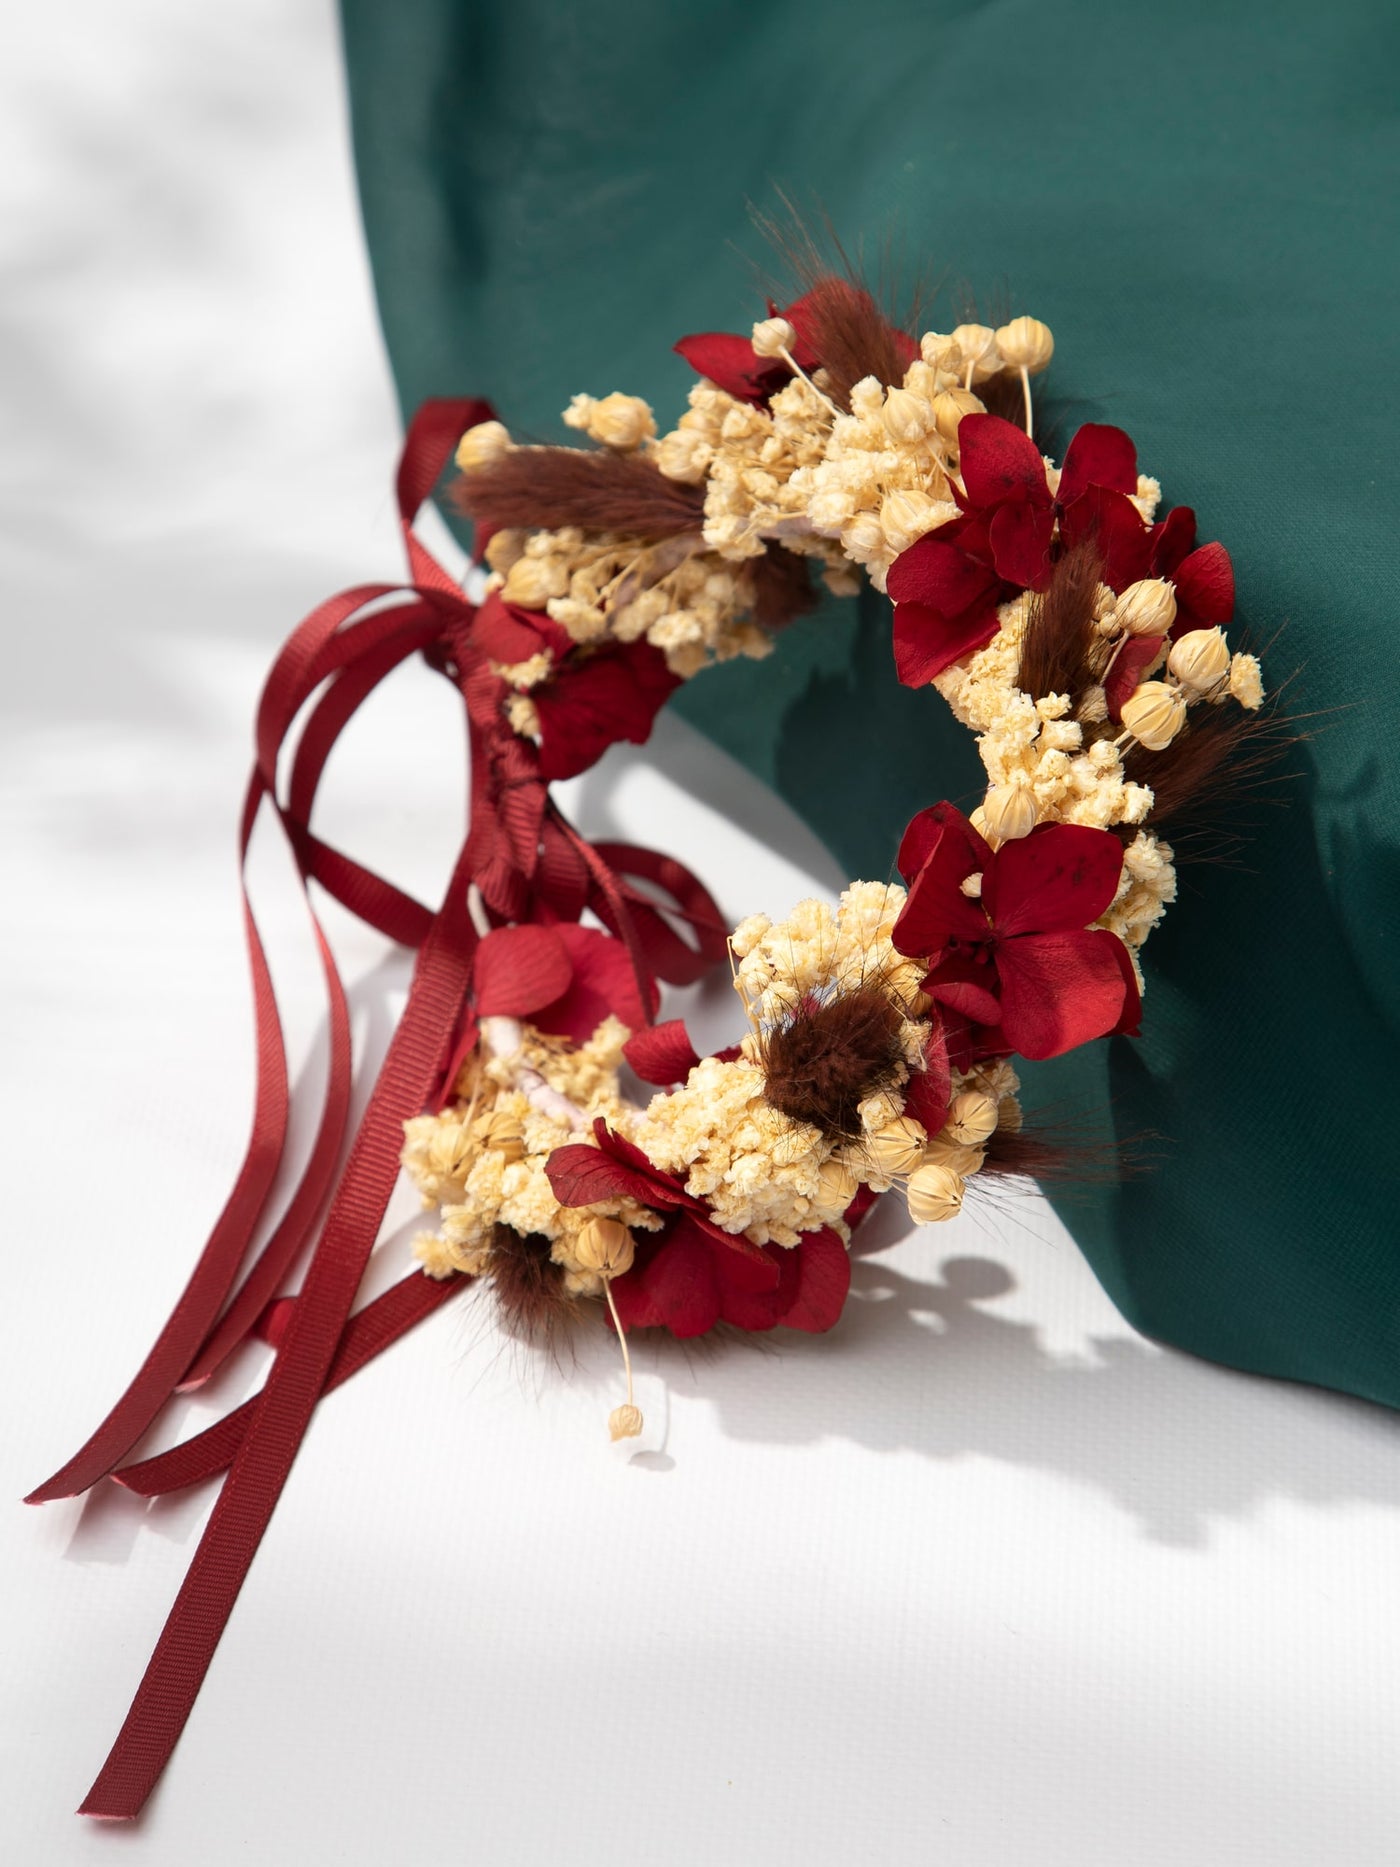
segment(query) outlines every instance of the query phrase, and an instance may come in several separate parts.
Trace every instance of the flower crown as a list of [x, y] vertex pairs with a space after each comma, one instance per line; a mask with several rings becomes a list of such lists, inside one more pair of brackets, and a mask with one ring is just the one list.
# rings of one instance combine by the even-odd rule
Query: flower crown
[[[824, 277], [744, 334], [691, 335], [675, 346], [700, 374], [677, 426], [663, 434], [639, 397], [576, 395], [563, 418], [589, 446], [517, 445], [486, 403], [429, 402], [411, 426], [397, 483], [411, 582], [347, 591], [307, 617], [276, 660], [260, 704], [242, 847], [265, 801], [286, 833], [301, 876], [418, 953], [412, 989], [343, 1171], [352, 1065], [345, 997], [331, 949], [310, 910], [326, 979], [331, 1061], [313, 1155], [278, 1227], [242, 1275], [286, 1138], [287, 1096], [280, 1027], [255, 919], [247, 917], [261, 1059], [252, 1139], [242, 1173], [183, 1298], [131, 1387], [85, 1447], [31, 1501], [76, 1494], [108, 1476], [147, 1496], [227, 1473], [195, 1564], [85, 1813], [133, 1817], [167, 1761], [318, 1398], [470, 1282], [490, 1286], [511, 1324], [544, 1338], [591, 1312], [618, 1332], [628, 1392], [609, 1420], [614, 1439], [641, 1432], [626, 1341], [633, 1330], [830, 1330], [847, 1298], [851, 1234], [878, 1196], [898, 1188], [916, 1222], [946, 1221], [986, 1183], [1063, 1167], [1055, 1142], [1022, 1117], [1016, 1065], [1140, 1028], [1142, 945], [1176, 893], [1172, 836], [1200, 803], [1222, 796], [1261, 719], [1259, 662], [1226, 642], [1235, 599], [1230, 559], [1181, 506], [1157, 518], [1160, 492], [1117, 427], [1081, 426], [1056, 466], [1034, 438], [1033, 384], [1055, 347], [1038, 319], [907, 335], [852, 278]], [[762, 656], [815, 603], [814, 572], [838, 595], [857, 589], [861, 570], [893, 599], [894, 667], [905, 686], [932, 687], [976, 737], [988, 788], [971, 815], [936, 801], [907, 824], [896, 858], [903, 885], [855, 880], [839, 896], [727, 926], [703, 886], [674, 856], [580, 837], [549, 791], [621, 740], [641, 743], [674, 689], [722, 659]], [[419, 652], [461, 692], [472, 748], [470, 824], [440, 909], [433, 911], [313, 834], [311, 812], [327, 756], [348, 719], [392, 669]], [[194, 1439], [144, 1461], [128, 1457], [173, 1391], [199, 1385], [253, 1334], [279, 1350], [262, 1393]], [[352, 1316], [351, 1307], [401, 1162], [434, 1218], [415, 1245], [420, 1268]], [[659, 1021], [661, 983], [688, 984], [728, 958], [742, 1011], [731, 1046], [702, 1057], [680, 1020]], [[450, 496], [476, 525], [479, 568], [464, 591], [426, 552], [412, 521], [455, 457]], [[278, 1289], [311, 1238], [317, 1246], [297, 1296]], [[623, 1093], [622, 1065], [656, 1092], [640, 1103]], [[283, 744], [313, 701], [284, 771]]]

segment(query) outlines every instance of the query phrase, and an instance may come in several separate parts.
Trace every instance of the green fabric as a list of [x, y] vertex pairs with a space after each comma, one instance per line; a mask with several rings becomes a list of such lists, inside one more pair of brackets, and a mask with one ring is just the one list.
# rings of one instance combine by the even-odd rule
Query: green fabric
[[[748, 202], [773, 208], [775, 180], [819, 201], [847, 242], [887, 234], [996, 305], [1044, 317], [1060, 344], [1050, 382], [1072, 411], [1128, 427], [1144, 464], [1234, 555], [1244, 616], [1264, 638], [1285, 624], [1265, 667], [1318, 732], [1292, 760], [1286, 809], [1261, 809], [1241, 867], [1184, 870], [1181, 899], [1148, 945], [1145, 1035], [1035, 1070], [1033, 1099], [1085, 1098], [1126, 1134], [1155, 1133], [1155, 1169], [1064, 1210], [1114, 1301], [1144, 1331], [1209, 1357], [1400, 1403], [1400, 1100], [1397, 1096], [1400, 763], [1395, 719], [1397, 346], [1400, 14], [1390, 5], [1181, 0], [1154, 15], [1077, 0], [973, 6], [961, 1], [711, 0], [644, 7], [632, 1], [343, 0], [357, 162], [384, 326], [405, 409], [431, 393], [485, 392], [517, 434], [562, 437], [557, 414], [573, 391], [642, 393], [666, 420], [679, 412], [691, 376], [668, 346], [686, 331], [746, 328], [756, 312]], [[980, 791], [972, 745], [936, 699], [895, 685], [883, 603], [871, 595], [794, 626], [771, 662], [707, 672], [675, 704], [797, 806], [852, 874], [886, 875], [903, 821], [922, 802]]]

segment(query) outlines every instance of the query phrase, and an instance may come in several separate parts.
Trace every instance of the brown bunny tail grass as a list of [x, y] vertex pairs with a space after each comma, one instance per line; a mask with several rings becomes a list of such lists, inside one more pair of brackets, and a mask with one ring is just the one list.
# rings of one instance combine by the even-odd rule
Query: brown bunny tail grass
[[522, 1234], [505, 1225], [496, 1226], [485, 1269], [500, 1315], [510, 1333], [531, 1344], [554, 1348], [577, 1313], [577, 1301], [566, 1291], [564, 1269], [552, 1260], [550, 1240], [539, 1234]]
[[1155, 1164], [1154, 1136], [1144, 1133], [1122, 1139], [1104, 1136], [1098, 1125], [1086, 1116], [1065, 1115], [1053, 1107], [1031, 1111], [1017, 1128], [999, 1127], [987, 1141], [982, 1169], [967, 1183], [970, 1192], [980, 1184], [1022, 1177], [1059, 1191], [1115, 1185], [1138, 1176]]
[[809, 561], [773, 542], [760, 557], [750, 561], [749, 570], [753, 591], [753, 618], [762, 627], [775, 629], [816, 608], [819, 598], [811, 577]]
[[1093, 544], [1074, 545], [1055, 565], [1045, 591], [1031, 597], [1021, 645], [1018, 686], [1036, 701], [1054, 693], [1078, 698], [1094, 681], [1092, 654], [1097, 641], [1094, 608], [1103, 562]]
[[[849, 409], [851, 390], [857, 382], [871, 376], [887, 387], [902, 385], [927, 292], [920, 281], [914, 286], [907, 320], [886, 309], [894, 290], [872, 286], [844, 248], [828, 216], [819, 215], [819, 236], [791, 199], [780, 191], [783, 212], [777, 217], [754, 211], [752, 220], [779, 260], [786, 284], [804, 298], [811, 344], [821, 359], [825, 391], [842, 409]], [[882, 273], [894, 271], [887, 257]]]
[[1243, 801], [1269, 802], [1268, 792], [1294, 775], [1283, 767], [1287, 753], [1312, 735], [1299, 729], [1298, 719], [1282, 712], [1277, 691], [1258, 709], [1250, 712], [1228, 704], [1194, 709], [1185, 728], [1162, 751], [1152, 752], [1136, 741], [1124, 750], [1122, 761], [1125, 778], [1152, 788], [1154, 800], [1144, 825], [1169, 840], [1182, 859], [1237, 842]]
[[477, 523], [494, 529], [569, 528], [654, 539], [701, 531], [704, 513], [704, 489], [666, 478], [647, 456], [549, 446], [523, 446], [510, 449], [490, 464], [461, 474], [450, 493], [459, 509]]
[[791, 1119], [810, 1123], [831, 1139], [853, 1139], [861, 1134], [860, 1104], [869, 1096], [900, 1081], [906, 1064], [902, 1039], [903, 1011], [879, 978], [872, 978], [850, 989], [838, 991], [822, 1001], [806, 999], [783, 1021], [760, 1039], [760, 1061], [766, 1077], [764, 1095], [770, 1105]]

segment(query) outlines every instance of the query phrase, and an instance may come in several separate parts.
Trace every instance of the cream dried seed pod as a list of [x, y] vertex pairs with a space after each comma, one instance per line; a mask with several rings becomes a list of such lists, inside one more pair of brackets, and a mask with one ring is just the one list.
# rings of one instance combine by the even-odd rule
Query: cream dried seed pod
[[1048, 366], [1054, 351], [1054, 339], [1049, 327], [1039, 320], [1028, 316], [1021, 316], [998, 328], [995, 334], [998, 349], [1003, 360], [1012, 369], [1026, 369], [1029, 374], [1037, 374]]
[[1173, 586], [1167, 580], [1152, 578], [1131, 583], [1118, 597], [1113, 613], [1116, 629], [1137, 636], [1164, 636], [1175, 620], [1177, 606]]
[[510, 451], [512, 445], [508, 431], [500, 421], [492, 420], [478, 424], [466, 431], [458, 445], [455, 456], [455, 463], [462, 472], [473, 472], [492, 465]]
[[520, 1160], [525, 1152], [523, 1135], [516, 1119], [502, 1112], [488, 1112], [473, 1124], [473, 1136], [484, 1149], [504, 1155], [508, 1163]]
[[957, 326], [951, 334], [961, 353], [963, 377], [966, 382], [970, 370], [972, 382], [982, 381], [1000, 372], [1002, 365], [995, 330], [984, 325], [970, 323]]
[[752, 347], [759, 357], [767, 359], [779, 358], [784, 350], [791, 350], [795, 341], [795, 329], [788, 320], [777, 316], [755, 322], [752, 329]]
[[885, 534], [879, 515], [873, 512], [860, 512], [840, 527], [840, 537], [843, 549], [863, 563], [886, 548]]
[[1033, 792], [1025, 785], [1002, 784], [991, 787], [981, 808], [982, 833], [998, 845], [1027, 836], [1037, 822], [1037, 808]]
[[562, 560], [544, 559], [527, 555], [519, 558], [511, 567], [506, 576], [502, 591], [505, 600], [531, 610], [543, 610], [550, 599], [567, 595], [569, 582], [567, 569]]
[[904, 388], [891, 388], [887, 394], [882, 416], [884, 426], [891, 439], [898, 443], [912, 443], [921, 439], [928, 431], [933, 419], [929, 403], [919, 396]]
[[962, 1145], [941, 1132], [930, 1141], [924, 1157], [925, 1164], [934, 1163], [951, 1170], [965, 1180], [976, 1174], [983, 1167], [985, 1156], [983, 1147]]
[[615, 450], [631, 451], [655, 435], [656, 427], [651, 407], [639, 397], [615, 392], [597, 401], [592, 408], [587, 430], [590, 437]]
[[1263, 693], [1260, 663], [1253, 654], [1237, 653], [1231, 660], [1229, 679], [1229, 692], [1245, 710], [1255, 710], [1262, 705]]
[[625, 1438], [633, 1438], [639, 1436], [643, 1429], [644, 1422], [642, 1413], [635, 1405], [628, 1403], [615, 1408], [610, 1414], [608, 1423], [611, 1441], [616, 1442]]
[[1121, 717], [1124, 729], [1150, 750], [1161, 750], [1171, 743], [1186, 720], [1186, 701], [1178, 689], [1162, 681], [1146, 681], [1141, 684], [1122, 706]]
[[631, 1267], [634, 1256], [634, 1241], [629, 1228], [616, 1219], [593, 1217], [583, 1225], [572, 1245], [572, 1255], [580, 1268], [609, 1278], [623, 1274]]
[[950, 1105], [947, 1119], [940, 1135], [964, 1146], [980, 1147], [991, 1137], [997, 1126], [997, 1100], [983, 1091], [965, 1090], [954, 1097]]
[[898, 489], [885, 498], [880, 508], [880, 520], [884, 540], [890, 550], [898, 555], [945, 518], [955, 515], [957, 508], [945, 505], [941, 507], [922, 493]]
[[924, 1127], [911, 1117], [902, 1116], [870, 1135], [867, 1146], [871, 1159], [882, 1174], [893, 1177], [911, 1174], [922, 1161], [928, 1138]]
[[470, 1129], [466, 1125], [444, 1122], [436, 1130], [429, 1145], [428, 1158], [431, 1169], [442, 1177], [453, 1180], [461, 1178], [469, 1165], [476, 1148]]
[[860, 1182], [848, 1163], [831, 1156], [822, 1165], [818, 1172], [819, 1202], [822, 1208], [829, 1211], [843, 1211], [856, 1196]]
[[957, 371], [962, 363], [961, 353], [954, 336], [927, 331], [920, 337], [920, 354], [923, 362], [936, 371]]
[[961, 1208], [964, 1189], [962, 1177], [950, 1168], [936, 1162], [924, 1162], [910, 1178], [907, 1185], [907, 1203], [911, 1217], [919, 1224], [943, 1222], [956, 1216]]
[[959, 425], [965, 415], [985, 412], [985, 406], [979, 397], [966, 388], [951, 388], [940, 392], [935, 398], [932, 405], [937, 429], [941, 437], [950, 444], [955, 444]]
[[1168, 671], [1195, 694], [1207, 694], [1229, 678], [1231, 663], [1230, 653], [1223, 634], [1219, 628], [1190, 631], [1182, 635], [1172, 646], [1167, 663]]
[[681, 428], [668, 434], [658, 442], [653, 457], [660, 472], [666, 477], [684, 483], [697, 484], [703, 480], [714, 453], [714, 447], [704, 436]]

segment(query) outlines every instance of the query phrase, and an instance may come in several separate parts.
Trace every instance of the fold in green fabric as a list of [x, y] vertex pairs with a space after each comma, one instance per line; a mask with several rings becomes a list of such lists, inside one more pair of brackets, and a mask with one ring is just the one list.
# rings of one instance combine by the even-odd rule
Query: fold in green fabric
[[[1144, 467], [1233, 554], [1244, 621], [1311, 737], [1247, 811], [1244, 846], [1182, 867], [1181, 897], [1147, 945], [1144, 1033], [1032, 1070], [1028, 1102], [1088, 1109], [1123, 1137], [1151, 1136], [1143, 1172], [1061, 1203], [1064, 1216], [1118, 1307], [1147, 1334], [1236, 1367], [1307, 1380], [1400, 1406], [1400, 965], [1400, 738], [1396, 730], [1400, 243], [1400, 16], [1391, 5], [1179, 4], [1151, 15], [1079, 1], [994, 4], [720, 0], [643, 8], [630, 1], [342, 0], [355, 148], [382, 322], [405, 410], [427, 395], [488, 394], [516, 436], [563, 438], [558, 414], [572, 392], [643, 394], [666, 425], [680, 412], [692, 375], [669, 346], [687, 331], [745, 328], [758, 313], [751, 203], [772, 210], [777, 183], [821, 204], [846, 242], [878, 254], [883, 237], [998, 314], [1027, 311], [1051, 324], [1059, 346], [1048, 383], [1067, 414], [1128, 428]], [[935, 698], [896, 685], [884, 601], [871, 593], [790, 627], [770, 661], [708, 671], [674, 705], [794, 804], [852, 875], [886, 876], [905, 818], [931, 799], [981, 794], [974, 748]], [[961, 307], [949, 290], [928, 321], [949, 329]]]

